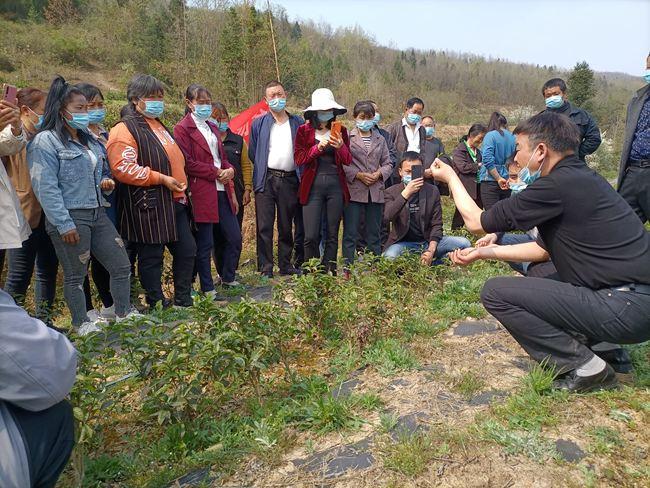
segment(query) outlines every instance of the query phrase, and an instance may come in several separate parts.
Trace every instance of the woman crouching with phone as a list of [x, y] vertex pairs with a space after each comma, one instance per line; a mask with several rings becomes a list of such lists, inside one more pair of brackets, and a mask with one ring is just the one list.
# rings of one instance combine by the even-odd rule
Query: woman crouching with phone
[[336, 116], [344, 114], [348, 111], [336, 102], [331, 91], [325, 88], [319, 88], [312, 93], [312, 105], [304, 111], [306, 123], [299, 127], [295, 140], [294, 157], [295, 163], [304, 168], [299, 188], [299, 200], [303, 207], [303, 215], [305, 234], [305, 262], [320, 256], [319, 245], [321, 238], [322, 219], [326, 221], [327, 235], [323, 237], [325, 243], [324, 252], [321, 260], [326, 272], [336, 273], [339, 229], [344, 207], [350, 198], [343, 166], [351, 163], [352, 158], [349, 148], [349, 140], [347, 130], [336, 120]]

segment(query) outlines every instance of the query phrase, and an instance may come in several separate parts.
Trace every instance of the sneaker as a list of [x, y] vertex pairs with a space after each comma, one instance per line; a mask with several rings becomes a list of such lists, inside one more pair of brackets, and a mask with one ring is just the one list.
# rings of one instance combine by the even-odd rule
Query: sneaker
[[238, 281], [234, 280], [231, 282], [222, 282], [222, 286], [227, 288], [243, 286]]
[[88, 322], [95, 322], [101, 319], [100, 314], [96, 309], [91, 309], [93, 310], [87, 311]]
[[115, 320], [116, 324], [127, 320], [136, 319], [144, 317], [144, 315], [138, 312], [136, 309], [132, 308], [125, 316], [121, 317], [120, 317], [116, 315]]
[[99, 321], [87, 321], [82, 324], [79, 328], [77, 332], [79, 336], [85, 336], [92, 333], [99, 332], [103, 329], [98, 325], [104, 323]]
[[302, 270], [300, 269], [294, 268], [292, 267], [284, 270], [280, 270], [280, 275], [283, 276], [302, 275]]
[[102, 307], [99, 314], [101, 318], [113, 320], [116, 316], [115, 311], [115, 305], [111, 305], [110, 307], [106, 307], [102, 306]]

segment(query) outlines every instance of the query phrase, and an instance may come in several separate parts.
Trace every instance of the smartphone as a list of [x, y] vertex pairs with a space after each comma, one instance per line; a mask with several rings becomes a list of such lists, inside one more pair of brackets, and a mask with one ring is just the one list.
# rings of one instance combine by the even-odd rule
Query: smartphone
[[418, 179], [423, 177], [423, 166], [420, 164], [411, 167], [412, 180]]
[[331, 123], [330, 136], [330, 137], [340, 139], [341, 137], [341, 129], [342, 125], [340, 121], [334, 121]]
[[8, 84], [3, 84], [3, 100], [15, 105], [17, 104], [17, 89], [15, 86]]

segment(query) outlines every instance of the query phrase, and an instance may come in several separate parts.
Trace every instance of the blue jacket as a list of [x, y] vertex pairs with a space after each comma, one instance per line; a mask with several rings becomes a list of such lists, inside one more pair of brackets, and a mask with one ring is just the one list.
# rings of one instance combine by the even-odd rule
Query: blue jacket
[[[253, 188], [255, 192], [264, 192], [266, 177], [268, 160], [270, 133], [272, 126], [275, 122], [271, 113], [268, 113], [263, 116], [253, 120], [250, 134], [248, 154], [250, 159], [253, 164]], [[298, 128], [305, 122], [302, 118], [296, 115], [289, 114], [289, 121], [291, 128], [292, 140], [295, 144], [295, 138]], [[298, 171], [298, 178], [300, 178], [302, 171]]]
[[27, 157], [33, 190], [45, 213], [47, 220], [62, 234], [75, 229], [75, 224], [69, 213], [70, 209], [91, 209], [107, 205], [99, 185], [103, 179], [111, 178], [111, 175], [104, 147], [92, 137], [87, 136], [87, 146], [97, 157], [97, 163], [93, 171], [91, 160], [85, 147], [70, 137], [63, 144], [55, 132], [49, 130], [38, 133], [27, 146]]
[[503, 136], [496, 130], [490, 131], [485, 135], [482, 147], [482, 165], [479, 172], [479, 177], [480, 181], [496, 181], [489, 172], [490, 169], [495, 168], [503, 178], [507, 179], [508, 172], [505, 165], [507, 158], [511, 156], [515, 151], [515, 136], [509, 131], [503, 128]]

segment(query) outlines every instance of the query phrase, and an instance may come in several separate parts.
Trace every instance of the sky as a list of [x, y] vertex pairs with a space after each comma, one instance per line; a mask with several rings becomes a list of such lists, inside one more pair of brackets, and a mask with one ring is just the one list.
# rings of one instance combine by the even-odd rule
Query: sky
[[[637, 76], [643, 76], [647, 54], [650, 50], [650, 0], [420, 0], [272, 0], [272, 4], [283, 6], [291, 20], [310, 20], [328, 23], [334, 28], [358, 25], [381, 45], [404, 49], [412, 48], [459, 51], [521, 62], [570, 68], [583, 59], [596, 71], [622, 72]], [[257, 1], [260, 7], [266, 7], [266, 1]]]

